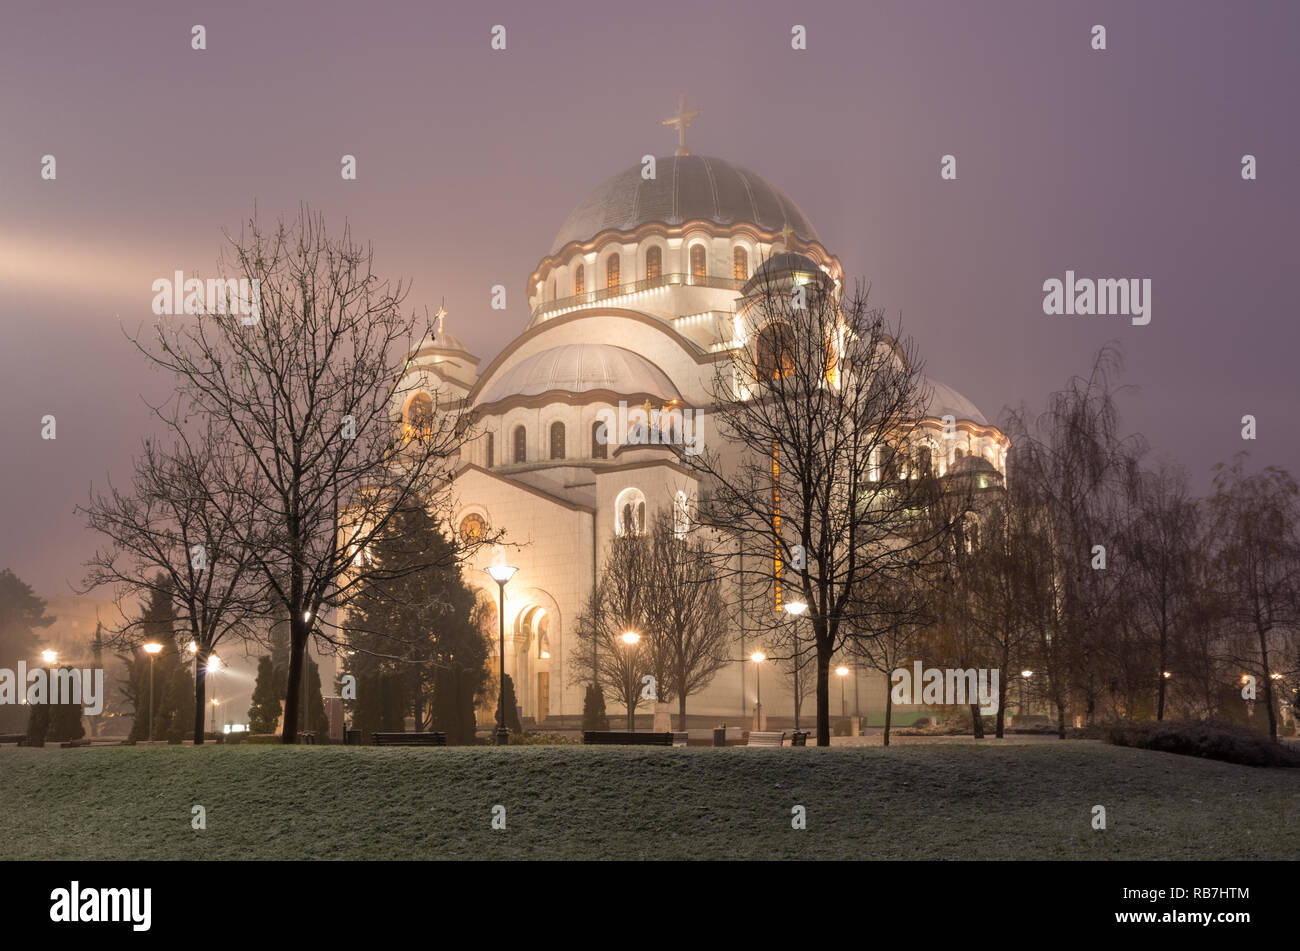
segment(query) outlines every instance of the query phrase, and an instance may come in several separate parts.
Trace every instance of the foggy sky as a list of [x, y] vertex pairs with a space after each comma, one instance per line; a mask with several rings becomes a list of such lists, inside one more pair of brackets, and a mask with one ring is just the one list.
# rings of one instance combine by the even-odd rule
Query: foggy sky
[[[1256, 2], [722, 3], [408, 3], [32, 4], [9, 1], [0, 12], [0, 469], [0, 560], [45, 595], [65, 594], [96, 543], [71, 510], [110, 474], [121, 483], [150, 421], [138, 394], [166, 395], [169, 381], [149, 374], [121, 333], [151, 319], [152, 281], [178, 270], [211, 276], [225, 228], [236, 231], [256, 203], [263, 217], [291, 214], [305, 201], [374, 246], [381, 274], [413, 280], [412, 308], [448, 303], [448, 325], [486, 365], [527, 323], [523, 285], [568, 213], [594, 185], [651, 154], [672, 154], [676, 133], [661, 125], [683, 91], [703, 113], [688, 133], [692, 152], [730, 159], [762, 175], [795, 199], [850, 277], [870, 280], [875, 302], [902, 316], [932, 376], [965, 393], [992, 419], [1022, 401], [1036, 408], [1112, 338], [1127, 355], [1125, 424], [1188, 467], [1198, 491], [1207, 489], [1210, 466], [1247, 447], [1255, 463], [1300, 467], [1292, 420], [1296, 402], [1296, 250], [1300, 4]], [[1124, 318], [1044, 316], [1042, 283], [1071, 269], [1083, 277], [1141, 277], [1153, 280], [1152, 323], [1137, 328]], [[1258, 156], [1259, 181], [1240, 180], [1242, 154]], [[1109, 50], [1089, 49], [1091, 24], [1107, 26]], [[790, 50], [791, 24], [807, 26], [809, 50]], [[491, 285], [507, 286], [509, 310], [488, 308]], [[942, 154], [957, 156], [957, 182], [939, 180]], [[1259, 418], [1259, 440], [1242, 443], [1243, 414]], [[358, 181], [340, 179], [340, 157], [357, 155]], [[489, 50], [490, 28], [506, 25], [508, 50]], [[207, 51], [190, 50], [190, 27], [207, 27]], [[58, 439], [41, 441], [42, 415], [57, 416]], [[57, 181], [40, 180], [42, 155], [56, 156]]]

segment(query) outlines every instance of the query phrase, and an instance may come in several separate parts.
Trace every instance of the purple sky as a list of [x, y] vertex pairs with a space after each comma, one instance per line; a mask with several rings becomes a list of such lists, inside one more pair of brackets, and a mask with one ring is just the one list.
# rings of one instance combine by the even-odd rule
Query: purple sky
[[[876, 302], [903, 316], [934, 377], [958, 388], [992, 417], [1022, 400], [1037, 408], [1109, 338], [1121, 341], [1128, 361], [1125, 423], [1189, 467], [1198, 490], [1207, 487], [1210, 466], [1246, 446], [1256, 461], [1300, 469], [1300, 443], [1289, 430], [1296, 403], [1296, 232], [1300, 136], [1295, 119], [1300, 4], [1255, 2], [723, 3], [403, 3], [39, 4], [9, 0], [0, 20], [0, 498], [0, 560], [46, 594], [65, 593], [95, 542], [72, 513], [92, 481], [121, 477], [149, 422], [137, 394], [167, 391], [130, 350], [119, 328], [150, 320], [151, 282], [176, 270], [211, 275], [224, 228], [237, 229], [254, 204], [269, 218], [308, 202], [374, 245], [381, 272], [414, 280], [411, 305], [433, 307], [446, 295], [450, 329], [487, 362], [526, 325], [523, 284], [572, 207], [596, 184], [651, 153], [670, 154], [676, 137], [660, 124], [684, 90], [704, 114], [690, 130], [691, 150], [746, 165], [792, 195], [850, 274], [872, 280]], [[1070, 267], [1081, 276], [1152, 278], [1153, 321], [1044, 316], [1041, 283]], [[488, 308], [489, 287], [501, 282], [511, 295], [506, 313]], [[1242, 443], [1239, 418], [1256, 414], [1261, 438]], [[958, 181], [939, 180], [941, 154], [957, 155]], [[1240, 180], [1242, 154], [1258, 156], [1259, 181]], [[1109, 50], [1089, 49], [1091, 24], [1106, 24]], [[807, 25], [809, 50], [790, 50], [790, 26]], [[358, 181], [339, 178], [342, 154], [358, 156]], [[507, 26], [508, 50], [489, 50], [489, 29]], [[190, 50], [190, 26], [207, 26], [207, 51]], [[40, 440], [40, 418], [57, 415], [58, 440]], [[43, 154], [57, 157], [57, 181], [40, 180]]]

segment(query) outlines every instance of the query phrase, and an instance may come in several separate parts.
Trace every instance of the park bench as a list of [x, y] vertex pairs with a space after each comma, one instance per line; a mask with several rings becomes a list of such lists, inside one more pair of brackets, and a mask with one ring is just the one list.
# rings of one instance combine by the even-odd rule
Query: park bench
[[615, 731], [584, 731], [583, 736], [583, 745], [631, 745], [670, 746], [674, 745], [674, 733], [659, 733]]
[[751, 731], [748, 735], [747, 745], [755, 747], [782, 747], [786, 734], [784, 731], [780, 732], [767, 732]]
[[373, 744], [379, 746], [397, 745], [418, 746], [446, 746], [446, 732], [398, 733], [377, 733], [372, 734]]
[[61, 742], [60, 747], [64, 749], [82, 747], [87, 747], [91, 746], [91, 741], [88, 737], [83, 739]]
[[26, 734], [18, 733], [13, 734], [0, 734], [0, 744], [14, 743], [19, 745], [23, 745], [26, 739]]
[[680, 746], [683, 747], [688, 745], [689, 739], [689, 735], [687, 731], [672, 732], [672, 746], [676, 747]]

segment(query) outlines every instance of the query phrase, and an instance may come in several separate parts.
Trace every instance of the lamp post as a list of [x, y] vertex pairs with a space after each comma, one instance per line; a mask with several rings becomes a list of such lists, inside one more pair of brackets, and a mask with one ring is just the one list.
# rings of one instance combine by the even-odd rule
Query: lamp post
[[759, 675], [760, 671], [759, 665], [767, 658], [761, 651], [756, 651], [749, 658], [755, 663], [756, 679], [755, 728], [761, 731], [763, 724], [761, 706], [761, 679]]
[[1020, 708], [1018, 712], [1018, 716], [1026, 716], [1027, 712], [1025, 708], [1025, 691], [1028, 680], [1033, 676], [1033, 671], [1028, 669], [1021, 670], [1020, 695]]
[[[209, 680], [212, 685], [213, 692], [215, 695], [215, 675], [222, 665], [216, 653], [209, 655], [208, 660], [205, 666], [205, 679]], [[212, 732], [216, 733], [214, 720]], [[218, 703], [214, 698], [213, 703]]]
[[794, 663], [794, 698], [795, 730], [798, 731], [800, 727], [800, 716], [802, 696], [802, 687], [800, 679], [800, 663], [797, 630], [797, 618], [807, 611], [808, 605], [801, 601], [790, 601], [782, 606], [791, 619]]
[[163, 645], [155, 642], [148, 642], [143, 645], [143, 650], [149, 655], [150, 661], [149, 696], [149, 716], [148, 741], [151, 745], [153, 741], [154, 719], [154, 707], [153, 703], [154, 691], [154, 660], [156, 656], [162, 649]]
[[484, 569], [499, 586], [499, 651], [500, 663], [499, 670], [500, 678], [498, 710], [498, 723], [495, 733], [495, 745], [509, 745], [509, 732], [506, 726], [504, 699], [505, 664], [504, 627], [505, 586], [517, 570], [514, 566], [496, 564]]
[[624, 643], [632, 650], [628, 660], [627, 716], [629, 732], [635, 732], [634, 712], [635, 708], [634, 698], [635, 684], [635, 663], [639, 647], [640, 635], [633, 631], [627, 631], [621, 637]]
[[841, 696], [842, 704], [841, 719], [847, 719], [845, 692], [845, 683], [844, 678], [848, 675], [849, 671], [848, 667], [842, 666], [837, 667], [835, 672], [841, 679]]
[[211, 725], [211, 730], [214, 734], [216, 733], [215, 724], [215, 720], [217, 708], [221, 702], [216, 698], [212, 698], [211, 701], [212, 708]]

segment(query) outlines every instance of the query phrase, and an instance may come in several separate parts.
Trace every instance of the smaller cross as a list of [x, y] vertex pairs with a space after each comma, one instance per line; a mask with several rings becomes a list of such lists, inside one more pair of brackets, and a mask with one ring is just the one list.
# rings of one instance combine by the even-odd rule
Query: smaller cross
[[445, 309], [445, 297], [444, 299], [435, 315], [438, 322], [437, 333], [442, 335], [443, 331], [443, 325], [447, 312]]
[[782, 235], [783, 247], [787, 250], [789, 250], [790, 244], [790, 239], [795, 232], [789, 226], [787, 221], [779, 233]]
[[663, 120], [663, 125], [676, 126], [679, 136], [679, 145], [674, 155], [681, 156], [691, 155], [686, 145], [686, 129], [694, 118], [701, 115], [700, 109], [688, 110], [686, 103], [686, 97], [684, 93], [680, 95], [677, 113], [671, 118]]

